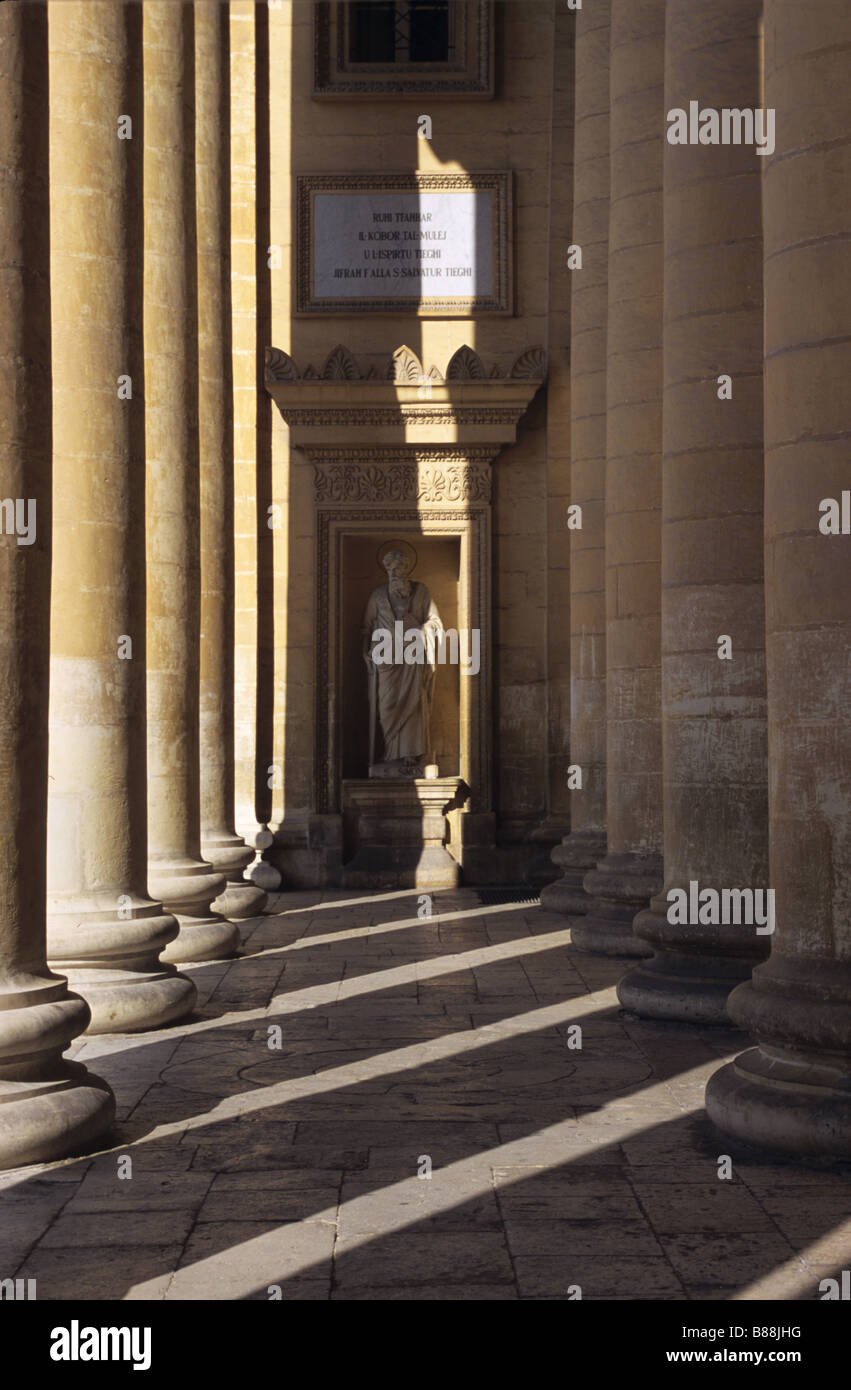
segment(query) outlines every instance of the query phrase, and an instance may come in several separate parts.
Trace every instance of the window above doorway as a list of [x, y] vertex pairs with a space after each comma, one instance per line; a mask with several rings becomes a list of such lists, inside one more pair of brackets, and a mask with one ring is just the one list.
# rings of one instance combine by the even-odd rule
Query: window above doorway
[[493, 0], [314, 0], [314, 97], [352, 98], [359, 95], [403, 99], [422, 95], [491, 98], [493, 94]]

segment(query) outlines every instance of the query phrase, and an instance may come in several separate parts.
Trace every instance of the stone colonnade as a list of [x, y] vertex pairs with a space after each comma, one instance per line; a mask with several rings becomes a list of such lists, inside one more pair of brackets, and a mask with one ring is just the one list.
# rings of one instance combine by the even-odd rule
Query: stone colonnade
[[[588, 0], [576, 13], [576, 122], [571, 343], [571, 833], [553, 855], [564, 876], [545, 892], [546, 905], [568, 913], [580, 949], [635, 958], [618, 988], [623, 1005], [641, 1016], [705, 1024], [730, 1019], [754, 1033], [755, 1045], [710, 1080], [706, 1109], [725, 1133], [799, 1154], [851, 1154], [851, 554], [847, 408], [851, 295], [851, 98], [845, 78], [851, 11], [830, 0]], [[234, 829], [234, 604], [256, 632], [256, 498], [252, 492], [252, 264], [258, 264], [251, 167], [251, 4], [4, 0], [0, 15], [0, 381], [5, 429], [0, 444], [0, 560], [5, 594], [0, 655], [0, 1167], [60, 1157], [97, 1138], [111, 1123], [114, 1100], [104, 1083], [61, 1055], [80, 1032], [157, 1028], [190, 1012], [196, 993], [174, 964], [231, 954], [239, 938], [232, 919], [261, 911], [264, 894], [242, 876], [250, 852]], [[666, 111], [773, 111], [773, 151], [760, 156], [752, 143], [667, 142]], [[257, 824], [251, 799], [255, 653], [236, 649], [241, 700], [236, 793], [240, 826]], [[774, 933], [741, 915], [772, 892]], [[671, 912], [671, 895], [704, 894], [699, 911]], [[237, 293], [231, 292], [230, 246], [236, 248]]]
[[[584, 510], [572, 572], [574, 655], [571, 762], [582, 766], [572, 794], [574, 832], [552, 854], [565, 876], [542, 894], [547, 906], [568, 913], [579, 949], [615, 955], [652, 955], [627, 967], [618, 991], [622, 1005], [640, 1016], [706, 1024], [732, 1021], [754, 1033], [757, 1045], [711, 1077], [707, 1113], [726, 1134], [795, 1154], [851, 1154], [851, 536], [841, 532], [851, 496], [847, 407], [851, 302], [851, 96], [841, 71], [851, 38], [851, 11], [828, 0], [803, 8], [793, 0], [601, 0], [577, 14], [575, 241], [585, 258], [573, 271], [574, 496]], [[705, 139], [673, 144], [667, 137], [669, 111], [724, 112], [769, 109], [762, 156], [752, 143]], [[579, 888], [583, 846], [606, 825], [606, 852]], [[594, 153], [610, 175], [589, 192], [588, 131], [609, 131]], [[602, 809], [599, 722], [605, 669], [607, 805]], [[599, 639], [599, 578], [605, 573], [605, 666]], [[602, 458], [600, 411], [606, 399], [606, 450]]]
[[212, 0], [192, 5], [75, 0], [44, 4], [12, 0], [0, 7], [0, 283], [0, 387], [5, 430], [0, 450], [4, 512], [0, 552], [5, 598], [0, 658], [0, 1169], [77, 1152], [109, 1128], [115, 1110], [109, 1087], [61, 1054], [78, 1034], [160, 1027], [192, 1012], [197, 992], [173, 962], [222, 959], [239, 944], [238, 920], [261, 912], [267, 895], [241, 875], [253, 853], [234, 831], [234, 499], [231, 379], [229, 8]]

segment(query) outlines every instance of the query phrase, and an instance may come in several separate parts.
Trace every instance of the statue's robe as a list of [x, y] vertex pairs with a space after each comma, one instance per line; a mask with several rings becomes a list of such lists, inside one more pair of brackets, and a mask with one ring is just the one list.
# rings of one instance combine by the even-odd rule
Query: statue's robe
[[427, 586], [413, 580], [406, 613], [395, 613], [390, 600], [388, 583], [377, 587], [371, 594], [364, 613], [363, 630], [372, 643], [372, 635], [378, 628], [394, 635], [396, 621], [402, 621], [404, 633], [416, 628], [422, 632], [426, 656], [424, 664], [378, 664], [378, 714], [384, 742], [384, 760], [389, 762], [407, 758], [431, 757], [430, 734], [430, 708], [435, 669], [435, 641], [444, 628]]

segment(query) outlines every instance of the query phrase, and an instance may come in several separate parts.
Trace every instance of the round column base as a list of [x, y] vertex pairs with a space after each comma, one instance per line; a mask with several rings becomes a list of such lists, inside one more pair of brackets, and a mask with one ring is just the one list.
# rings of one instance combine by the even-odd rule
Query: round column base
[[268, 901], [268, 893], [262, 888], [241, 878], [235, 881], [227, 881], [224, 892], [212, 902], [212, 910], [233, 921], [243, 920], [261, 915]]
[[76, 911], [70, 911], [67, 903], [58, 904], [48, 918], [48, 953], [50, 966], [68, 978], [70, 988], [88, 1003], [92, 1018], [86, 1031], [90, 1034], [137, 1032], [162, 1027], [192, 1012], [198, 995], [194, 985], [161, 960], [159, 955], [177, 935], [178, 925], [173, 915], [163, 912], [160, 903], [133, 901], [127, 894], [127, 917], [116, 917], [113, 912], [105, 913], [95, 900], [78, 902]]
[[283, 878], [280, 872], [271, 863], [259, 857], [257, 861], [245, 872], [245, 876], [248, 880], [267, 894], [278, 891], [282, 886]]
[[634, 922], [635, 935], [654, 949], [653, 959], [629, 971], [616, 987], [623, 1008], [644, 1017], [713, 1026], [731, 1026], [738, 1023], [728, 1012], [728, 999], [737, 986], [750, 978], [751, 972], [769, 951], [768, 939], [754, 934], [752, 927], [668, 922], [666, 901], [661, 895], [653, 899], [650, 907], [638, 913]]
[[87, 1001], [92, 1015], [87, 1034], [126, 1033], [162, 1028], [191, 1014], [197, 1001], [197, 991], [193, 982], [166, 965], [159, 973], [103, 970], [70, 967], [60, 962], [53, 962], [54, 967], [67, 976], [70, 988]]
[[707, 1085], [705, 1103], [709, 1119], [722, 1132], [749, 1145], [794, 1156], [816, 1156], [851, 1159], [851, 1076], [845, 1075], [844, 1084], [829, 1085], [826, 1074], [819, 1078], [821, 1084], [814, 1084], [813, 1070], [806, 1060], [782, 1062], [758, 1046], [747, 1051], [712, 1075]]
[[225, 959], [234, 955], [240, 943], [239, 931], [235, 925], [212, 910], [211, 903], [225, 890], [226, 882], [222, 874], [214, 871], [206, 862], [186, 857], [152, 860], [149, 869], [149, 887], [177, 919], [179, 931], [161, 953], [161, 960], [171, 964], [177, 964]]
[[172, 964], [185, 964], [228, 959], [236, 953], [241, 942], [239, 930], [235, 924], [220, 916], [210, 916], [206, 918], [195, 918], [176, 913], [180, 929], [177, 937], [162, 953], [162, 960]]
[[600, 903], [595, 903], [591, 911], [571, 925], [571, 943], [579, 952], [621, 958], [642, 959], [652, 955], [652, 951], [632, 931], [633, 913], [619, 915], [616, 909], [612, 908], [611, 915], [602, 915]]
[[201, 850], [204, 860], [226, 879], [224, 890], [212, 902], [210, 910], [232, 920], [242, 920], [261, 915], [269, 898], [263, 887], [247, 880], [243, 872], [254, 857], [254, 851], [248, 847], [242, 838], [226, 829], [202, 834]]
[[0, 1170], [56, 1160], [84, 1152], [111, 1127], [115, 1113], [115, 1099], [107, 1083], [90, 1073], [80, 1064], [59, 1060], [52, 1078], [40, 1081], [0, 1081]]
[[732, 1026], [727, 1010], [727, 1001], [732, 990], [743, 976], [713, 978], [701, 973], [701, 963], [697, 960], [675, 962], [665, 957], [657, 957], [628, 971], [616, 986], [619, 1002], [623, 1008], [644, 1018], [716, 1026]]
[[543, 887], [540, 893], [541, 904], [546, 910], [573, 917], [582, 917], [591, 904], [581, 885], [584, 874], [565, 875], [565, 876]]
[[614, 957], [640, 959], [652, 956], [652, 949], [634, 933], [633, 924], [637, 912], [644, 909], [661, 886], [662, 864], [661, 857], [628, 853], [610, 854], [584, 876], [584, 888], [590, 899], [589, 912], [571, 928], [571, 941], [579, 951]]
[[591, 905], [591, 900], [582, 885], [586, 873], [594, 868], [606, 851], [605, 837], [595, 831], [575, 831], [568, 836], [550, 852], [552, 861], [565, 871], [561, 877], [541, 890], [541, 905], [547, 910], [570, 916], [585, 916]]

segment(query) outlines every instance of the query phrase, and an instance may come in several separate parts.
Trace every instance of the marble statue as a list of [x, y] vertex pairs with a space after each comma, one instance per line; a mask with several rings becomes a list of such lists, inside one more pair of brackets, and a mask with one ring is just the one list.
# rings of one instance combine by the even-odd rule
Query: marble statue
[[[426, 584], [408, 578], [414, 562], [399, 550], [391, 549], [380, 558], [388, 581], [373, 590], [366, 605], [362, 626], [362, 650], [370, 681], [370, 703], [369, 760], [371, 777], [415, 777], [424, 775], [426, 765], [433, 777], [433, 752], [430, 740], [430, 717], [436, 665], [436, 645], [443, 633], [443, 624]], [[383, 760], [376, 762], [377, 722], [383, 738]]]

